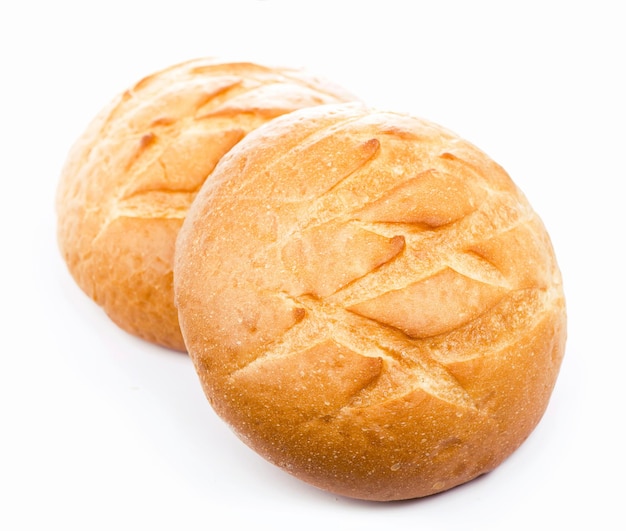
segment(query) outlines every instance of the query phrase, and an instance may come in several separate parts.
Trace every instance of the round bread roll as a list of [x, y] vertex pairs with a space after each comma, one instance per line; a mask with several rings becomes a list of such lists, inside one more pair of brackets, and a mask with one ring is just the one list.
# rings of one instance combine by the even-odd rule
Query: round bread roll
[[423, 497], [457, 486], [493, 469], [518, 448], [536, 426], [547, 407], [565, 350], [566, 318], [561, 278], [549, 237], [538, 216], [504, 170], [474, 146], [435, 124], [410, 116], [373, 110], [357, 103], [316, 107], [286, 115], [254, 131], [224, 157], [197, 197], [180, 232], [175, 255], [175, 297], [186, 345], [210, 403], [245, 443], [273, 463], [308, 483], [342, 496], [381, 501]]
[[197, 59], [173, 66], [143, 79], [119, 96], [97, 116], [71, 150], [62, 172], [57, 195], [58, 239], [61, 251], [71, 273], [82, 290], [99, 304], [117, 325], [129, 332], [154, 343], [181, 351], [185, 349], [173, 300], [172, 274], [174, 245], [179, 228], [198, 189], [224, 154], [251, 130], [280, 115], [308, 106], [354, 100], [346, 90], [296, 69], [269, 67], [257, 64], [206, 59]]

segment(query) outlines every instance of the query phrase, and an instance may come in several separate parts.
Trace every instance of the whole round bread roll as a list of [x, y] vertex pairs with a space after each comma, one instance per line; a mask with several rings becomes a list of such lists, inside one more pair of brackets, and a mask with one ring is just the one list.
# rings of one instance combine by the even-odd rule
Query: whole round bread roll
[[174, 243], [183, 219], [198, 189], [224, 154], [251, 130], [280, 115], [308, 106], [354, 100], [353, 96], [344, 89], [301, 70], [202, 58], [175, 65], [146, 77], [114, 99], [93, 121], [72, 148], [62, 172], [57, 194], [58, 238], [61, 251], [71, 273], [82, 290], [104, 309], [111, 319], [125, 330], [149, 341], [181, 351], [185, 349], [173, 300], [172, 276]]
[[358, 104], [320, 106], [283, 116], [251, 133], [224, 158], [199, 193], [180, 232], [175, 255], [175, 298], [187, 347], [210, 403], [245, 443], [273, 463], [306, 482], [343, 496], [380, 501], [423, 497], [457, 486], [493, 469], [522, 444], [540, 420], [548, 404], [565, 349], [566, 313], [560, 273], [545, 226], [504, 170], [476, 147], [437, 125], [411, 116], [374, 110]]

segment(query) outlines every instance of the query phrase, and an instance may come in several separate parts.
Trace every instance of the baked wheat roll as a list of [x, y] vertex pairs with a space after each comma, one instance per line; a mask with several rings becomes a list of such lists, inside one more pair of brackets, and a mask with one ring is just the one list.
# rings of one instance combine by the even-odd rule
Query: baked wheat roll
[[151, 342], [181, 351], [185, 349], [173, 300], [172, 276], [174, 244], [179, 228], [198, 189], [210, 175], [219, 159], [251, 130], [280, 115], [308, 106], [346, 101], [355, 99], [347, 90], [303, 70], [205, 58], [201, 58], [174, 65], [146, 77], [119, 95], [95, 118], [70, 151], [60, 179], [57, 195], [58, 237], [61, 252], [73, 277], [85, 293], [101, 306], [115, 323], [127, 331]]
[[560, 272], [545, 226], [506, 172], [479, 149], [444, 128], [416, 117], [375, 110], [356, 103], [315, 107], [278, 118], [251, 133], [222, 159], [194, 202], [180, 232], [175, 253], [175, 295], [183, 336], [209, 402], [243, 441], [263, 457], [302, 480], [336, 494], [360, 499], [383, 501], [421, 497], [444, 491], [492, 470], [520, 446], [542, 418], [557, 378], [566, 341], [566, 313]]

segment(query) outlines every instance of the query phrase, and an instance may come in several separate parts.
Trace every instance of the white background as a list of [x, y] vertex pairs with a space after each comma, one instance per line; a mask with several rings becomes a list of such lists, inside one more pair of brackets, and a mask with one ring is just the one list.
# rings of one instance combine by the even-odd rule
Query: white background
[[[0, 443], [0, 529], [130, 530], [259, 529], [325, 529], [332, 530], [411, 529], [429, 530], [626, 529], [624, 506], [625, 444], [621, 428], [626, 418], [624, 393], [625, 345], [624, 183], [626, 176], [626, 42], [621, 2], [359, 1], [171, 1], [47, 2], [4, 2], [0, 8], [0, 156], [2, 176], [1, 268]], [[300, 66], [336, 81], [376, 107], [409, 112], [443, 124], [477, 145], [508, 170], [543, 219], [551, 234], [564, 277], [569, 311], [569, 336], [565, 361], [547, 413], [528, 441], [496, 471], [457, 489], [422, 500], [386, 504], [357, 502], [316, 490], [268, 464], [244, 446], [210, 410], [188, 357], [152, 346], [119, 331], [73, 283], [56, 249], [54, 195], [66, 152], [98, 110], [117, 94], [144, 76], [176, 62], [204, 55], [231, 56], [272, 64]]]

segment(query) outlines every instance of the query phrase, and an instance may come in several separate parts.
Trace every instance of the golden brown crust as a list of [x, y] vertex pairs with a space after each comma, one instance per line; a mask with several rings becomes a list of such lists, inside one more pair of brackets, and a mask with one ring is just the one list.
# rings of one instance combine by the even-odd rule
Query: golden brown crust
[[304, 110], [279, 118], [252, 133], [220, 161], [211, 181], [200, 192], [180, 232], [175, 255], [175, 297], [188, 349], [210, 403], [248, 445], [272, 462], [305, 481], [338, 494], [372, 500], [393, 500], [425, 496], [451, 488], [495, 468], [525, 440], [544, 414], [561, 363], [565, 340], [565, 307], [559, 271], [546, 230], [530, 205], [502, 168], [475, 147], [434, 124], [408, 116], [371, 110], [356, 103]]
[[72, 149], [62, 173], [57, 199], [59, 245], [71, 273], [81, 288], [100, 305], [120, 327], [149, 341], [181, 351], [185, 349], [173, 303], [172, 270], [174, 243], [183, 219], [197, 191], [221, 157], [250, 131], [274, 117], [308, 106], [352, 100], [352, 96], [342, 89], [299, 70], [209, 59], [198, 59], [173, 66], [145, 78], [118, 97], [98, 115]]

